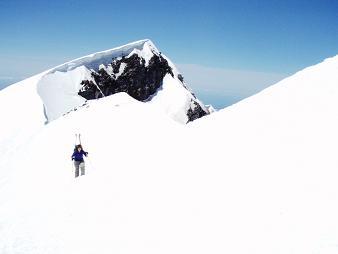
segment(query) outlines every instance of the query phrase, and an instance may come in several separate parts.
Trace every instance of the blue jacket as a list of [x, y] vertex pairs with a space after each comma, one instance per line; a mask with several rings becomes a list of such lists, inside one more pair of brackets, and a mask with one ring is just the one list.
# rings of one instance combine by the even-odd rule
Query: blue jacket
[[88, 153], [82, 150], [80, 152], [77, 150], [75, 150], [72, 156], [72, 160], [79, 161], [83, 162], [84, 161], [83, 156], [83, 155], [87, 156]]

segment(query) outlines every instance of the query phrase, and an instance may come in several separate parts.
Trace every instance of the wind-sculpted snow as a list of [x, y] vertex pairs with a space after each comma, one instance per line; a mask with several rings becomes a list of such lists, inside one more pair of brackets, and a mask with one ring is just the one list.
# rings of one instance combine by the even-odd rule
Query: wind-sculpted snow
[[58, 72], [65, 72], [70, 71], [80, 66], [84, 66], [88, 69], [98, 69], [101, 64], [108, 65], [114, 57], [115, 58], [119, 57], [122, 55], [129, 55], [131, 52], [136, 51], [141, 52], [145, 51], [143, 56], [146, 58], [150, 53], [149, 51], [154, 51], [158, 52], [158, 50], [154, 44], [150, 40], [146, 39], [145, 40], [141, 40], [108, 50], [103, 51], [92, 54], [79, 58], [58, 66], [48, 71], [47, 74]]

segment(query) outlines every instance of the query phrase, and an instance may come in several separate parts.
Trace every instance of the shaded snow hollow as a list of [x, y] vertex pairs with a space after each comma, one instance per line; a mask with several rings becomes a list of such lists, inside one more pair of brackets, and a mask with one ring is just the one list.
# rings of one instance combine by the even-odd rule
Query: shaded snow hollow
[[[254, 96], [230, 107], [185, 125], [179, 124], [160, 109], [149, 103], [142, 103], [123, 93], [90, 102], [44, 126], [38, 94], [33, 92], [38, 77], [33, 77], [0, 92], [0, 109], [3, 120], [0, 133], [0, 252], [6, 254], [23, 253], [28, 254], [167, 253], [224, 253], [247, 254], [295, 253], [300, 254], [317, 253], [330, 254], [338, 252], [338, 190], [337, 183], [338, 113], [338, 56], [326, 60], [322, 63], [305, 69]], [[74, 133], [81, 133], [83, 146], [89, 153], [86, 176], [74, 179], [70, 157], [74, 143]], [[12, 102], [14, 94], [22, 97], [19, 110], [18, 101]]]

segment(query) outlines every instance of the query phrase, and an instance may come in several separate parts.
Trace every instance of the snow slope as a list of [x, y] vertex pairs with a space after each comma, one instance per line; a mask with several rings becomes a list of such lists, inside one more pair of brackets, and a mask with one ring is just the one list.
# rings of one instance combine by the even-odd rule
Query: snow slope
[[[305, 69], [288, 78], [241, 102], [204, 118], [195, 123], [191, 123], [190, 127], [197, 133], [210, 132], [203, 142], [208, 148], [213, 143], [223, 144], [217, 149], [213, 149], [213, 159], [200, 164], [201, 167], [207, 167], [214, 172], [219, 170], [213, 183], [218, 182], [222, 193], [232, 192], [234, 200], [223, 199], [233, 213], [237, 226], [232, 227], [238, 235], [236, 239], [241, 246], [234, 253], [338, 253], [338, 231], [338, 193], [337, 180], [338, 156], [338, 55], [317, 65]], [[226, 177], [219, 177], [221, 170]]]
[[[176, 160], [168, 159], [167, 154], [178, 160], [184, 155], [176, 140], [171, 138], [183, 127], [151, 107], [152, 106], [134, 100], [126, 94], [121, 93], [96, 101], [90, 101], [89, 104], [49, 124], [27, 145], [16, 150], [12, 160], [5, 166], [11, 168], [10, 178], [1, 185], [0, 208], [0, 253], [90, 253], [139, 252], [143, 249], [154, 253], [162, 250], [162, 244], [167, 241], [160, 232], [162, 227], [178, 228], [182, 224], [174, 219], [182, 216], [180, 203], [184, 204], [184, 200], [174, 200], [172, 194], [178, 195], [184, 183], [181, 178], [176, 177], [180, 170]], [[90, 161], [87, 161], [88, 175], [74, 181], [70, 153], [73, 146], [75, 132], [81, 132], [83, 136], [83, 144], [87, 147], [90, 154]], [[175, 217], [162, 221], [164, 216], [170, 212]], [[147, 235], [148, 241], [138, 237], [143, 234]], [[20, 154], [20, 160], [15, 160], [15, 154]], [[0, 179], [7, 176], [2, 173]], [[172, 188], [176, 185], [177, 190]], [[153, 178], [157, 175], [158, 179]]]
[[0, 113], [1, 117], [0, 132], [0, 170], [5, 169], [2, 165], [7, 159], [9, 153], [14, 151], [28, 140], [35, 132], [40, 130], [44, 126], [45, 120], [42, 102], [36, 91], [36, 83], [40, 76], [34, 76], [30, 78], [10, 86], [0, 92]]
[[[338, 102], [338, 55], [315, 66], [310, 67], [239, 103], [186, 125], [180, 125], [150, 103], [141, 103], [122, 93], [93, 101], [35, 131], [28, 139], [17, 138], [21, 143], [12, 149], [5, 149], [6, 156], [0, 158], [0, 253], [54, 253], [73, 254], [82, 253], [258, 253], [262, 254], [281, 253], [320, 253], [329, 254], [338, 252], [338, 199], [337, 174], [338, 122], [337, 114]], [[80, 132], [83, 137], [83, 144], [89, 153], [86, 176], [74, 179], [70, 157], [74, 143], [74, 134]], [[32, 112], [42, 104], [30, 106]], [[33, 118], [40, 119], [40, 113]]]

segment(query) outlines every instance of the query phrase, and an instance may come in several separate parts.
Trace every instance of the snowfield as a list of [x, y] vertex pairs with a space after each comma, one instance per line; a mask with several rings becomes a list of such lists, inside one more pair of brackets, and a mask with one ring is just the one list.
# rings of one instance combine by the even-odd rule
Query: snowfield
[[[329, 254], [338, 252], [338, 133], [338, 55], [306, 69], [239, 103], [185, 125], [173, 120], [171, 107], [185, 108], [170, 95], [170, 88], [161, 90], [150, 103], [142, 103], [123, 93], [91, 101], [44, 125], [43, 103], [36, 91], [36, 76], [0, 91], [0, 109], [3, 122], [0, 127], [0, 253], [50, 254], [161, 253], [230, 253], [234, 254], [309, 253], [322, 253]], [[81, 133], [84, 149], [90, 153], [86, 161], [87, 175], [74, 179], [73, 163], [70, 159], [75, 140], [75, 133]], [[166, 112], [160, 98], [172, 104]]]

